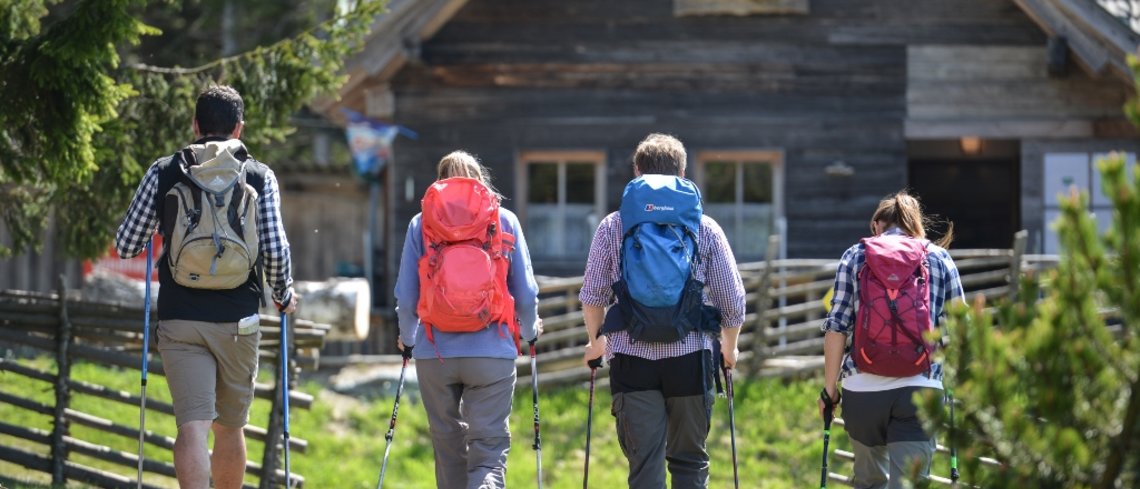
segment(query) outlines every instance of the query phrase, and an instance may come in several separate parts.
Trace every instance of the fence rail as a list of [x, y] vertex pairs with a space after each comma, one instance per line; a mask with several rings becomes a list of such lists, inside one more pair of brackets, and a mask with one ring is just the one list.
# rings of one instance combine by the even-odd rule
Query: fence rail
[[[738, 342], [741, 351], [738, 368], [747, 376], [785, 376], [822, 368], [822, 340], [820, 322], [825, 314], [823, 298], [833, 284], [837, 261], [828, 259], [774, 259], [770, 254], [765, 261], [739, 264], [739, 269], [746, 292], [746, 314]], [[578, 295], [582, 285], [582, 277], [540, 278], [539, 313], [544, 321], [544, 333], [536, 346], [538, 367], [544, 383], [568, 383], [589, 380], [589, 369], [582, 364], [581, 356], [586, 336]], [[990, 301], [1016, 293], [1015, 278], [1027, 272], [1055, 267], [1057, 259], [1054, 255], [1024, 255], [1026, 233], [1016, 233], [1012, 249], [978, 249], [950, 250], [968, 296], [983, 295]], [[530, 374], [529, 358], [520, 358], [518, 364], [521, 384], [527, 382]], [[770, 239], [768, 250], [779, 249], [776, 236]]]
[[[63, 279], [57, 294], [0, 290], [0, 343], [50, 354], [55, 360], [54, 371], [40, 369], [12, 359], [0, 359], [0, 372], [38, 381], [54, 392], [53, 405], [17, 396], [0, 388], [0, 404], [52, 418], [50, 430], [14, 425], [0, 419], [0, 434], [23, 441], [19, 446], [0, 446], [0, 459], [36, 471], [51, 474], [53, 485], [72, 480], [109, 488], [136, 487], [137, 453], [118, 450], [72, 436], [70, 426], [80, 426], [131, 440], [138, 440], [139, 428], [135, 425], [126, 425], [72, 408], [73, 395], [78, 394], [136, 407], [140, 405], [141, 395], [71, 378], [73, 361], [82, 360], [141, 371], [143, 308], [92, 303], [70, 298]], [[295, 353], [316, 350], [322, 345], [329, 326], [303, 321], [290, 323], [290, 377], [283, 380], [279, 369], [273, 369], [273, 384], [255, 384], [255, 402], [270, 402], [270, 414], [264, 428], [252, 423], [243, 428], [247, 438], [264, 444], [262, 462], [247, 461], [245, 471], [258, 479], [258, 485], [244, 484], [245, 489], [267, 489], [284, 485], [285, 475], [279, 468], [282, 437], [282, 382], [292, 382], [297, 369], [315, 366], [317, 359]], [[262, 315], [259, 358], [272, 366], [279, 361], [281, 327], [279, 317]], [[156, 489], [174, 484], [174, 465], [147, 457], [144, 461], [144, 487]], [[152, 448], [173, 451], [174, 439], [147, 429], [143, 436], [149, 454]], [[313, 402], [312, 396], [290, 388], [290, 405], [307, 410]], [[114, 471], [88, 467], [72, 459], [77, 454], [122, 468]], [[173, 415], [173, 405], [147, 397], [147, 412]], [[148, 374], [165, 375], [158, 355], [148, 362]], [[290, 449], [303, 453], [309, 448], [306, 440], [290, 436]], [[292, 473], [293, 487], [304, 487], [304, 476]]]

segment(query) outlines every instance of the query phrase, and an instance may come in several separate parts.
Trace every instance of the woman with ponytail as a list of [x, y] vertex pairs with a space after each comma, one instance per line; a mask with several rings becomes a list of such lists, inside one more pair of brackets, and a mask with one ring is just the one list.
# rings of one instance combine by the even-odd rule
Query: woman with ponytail
[[[953, 237], [953, 224], [936, 243], [926, 239], [926, 230], [931, 221], [924, 215], [917, 198], [902, 191], [881, 200], [870, 221], [871, 236], [845, 250], [837, 268], [831, 308], [821, 327], [824, 332], [825, 384], [819, 403], [822, 411], [838, 403], [841, 407], [855, 456], [853, 486], [858, 489], [904, 488], [904, 479], [917, 471], [920, 477], [927, 477], [936, 445], [933, 434], [925, 431], [912, 398], [917, 391], [943, 389], [941, 365], [929, 359], [935, 345], [928, 343], [922, 335], [928, 330], [939, 327], [947, 300], [962, 300], [963, 288], [957, 268], [946, 249]], [[848, 338], [853, 337], [851, 352], [845, 355]], [[837, 384], [842, 379], [842, 396]]]

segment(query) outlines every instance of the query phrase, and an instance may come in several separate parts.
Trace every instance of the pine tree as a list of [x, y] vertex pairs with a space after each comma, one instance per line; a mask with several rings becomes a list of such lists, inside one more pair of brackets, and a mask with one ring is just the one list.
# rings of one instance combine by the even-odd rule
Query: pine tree
[[[957, 307], [949, 321], [950, 347], [945, 350], [948, 369], [947, 384], [956, 399], [956, 428], [951, 437], [960, 450], [964, 481], [988, 488], [1078, 488], [1103, 489], [1140, 486], [1140, 291], [1140, 170], [1130, 177], [1124, 155], [1114, 154], [1098, 162], [1104, 192], [1114, 205], [1111, 215], [1089, 215], [1087, 194], [1074, 193], [1061, 200], [1062, 215], [1055, 224], [1063, 250], [1056, 270], [1022, 280], [1016, 300], [1000, 302], [990, 311], [979, 296], [970, 307]], [[939, 399], [927, 398], [922, 408], [927, 417], [944, 434], [950, 420]], [[990, 456], [1003, 463], [1002, 468], [982, 467], [977, 457]], [[1111, 219], [1111, 229], [1099, 237], [1095, 219]], [[1140, 121], [1135, 99], [1125, 109], [1135, 124]]]
[[[77, 257], [94, 257], [104, 253], [142, 174], [153, 160], [187, 142], [196, 94], [211, 83], [231, 84], [241, 92], [246, 104], [246, 129], [242, 139], [252, 148], [282, 141], [293, 131], [289, 118], [317, 95], [332, 93], [343, 81], [344, 61], [360, 47], [374, 18], [384, 10], [384, 1], [316, 2], [330, 8], [326, 19], [274, 42], [266, 40], [295, 24], [316, 20], [310, 16], [278, 15], [293, 22], [276, 22], [271, 30], [255, 29], [289, 4], [296, 8], [300, 2], [207, 0], [157, 3], [140, 0], [0, 0], [0, 216], [13, 239], [8, 248], [0, 244], [0, 255], [36, 248], [48, 217], [54, 212], [66, 254]], [[242, 11], [239, 41], [255, 42], [242, 52], [214, 59], [201, 59], [219, 51], [195, 36], [202, 32], [218, 32], [217, 22], [191, 26], [181, 14], [192, 11], [206, 20], [223, 19], [222, 7], [229, 3]], [[159, 38], [161, 31], [144, 23], [149, 17], [193, 33], [175, 31], [162, 37], [172, 42], [141, 45], [147, 38]], [[149, 64], [181, 59], [187, 68]], [[334, 15], [332, 7], [351, 3], [351, 8]]]

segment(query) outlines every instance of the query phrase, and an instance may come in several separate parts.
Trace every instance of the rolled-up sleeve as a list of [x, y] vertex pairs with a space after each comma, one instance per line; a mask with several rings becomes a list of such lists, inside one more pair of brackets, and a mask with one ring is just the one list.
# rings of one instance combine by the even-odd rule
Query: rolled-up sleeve
[[837, 267], [835, 279], [833, 286], [833, 294], [830, 311], [821, 326], [821, 331], [832, 331], [848, 335], [854, 322], [855, 302], [855, 283], [858, 265], [862, 254], [859, 249], [859, 245], [855, 245], [844, 252]]
[[725, 328], [739, 328], [743, 324], [745, 312], [745, 292], [733, 252], [720, 226], [713, 219], [704, 219], [702, 223], [702, 244], [705, 249], [705, 263], [707, 267], [705, 277], [709, 300], [721, 312], [721, 325]]

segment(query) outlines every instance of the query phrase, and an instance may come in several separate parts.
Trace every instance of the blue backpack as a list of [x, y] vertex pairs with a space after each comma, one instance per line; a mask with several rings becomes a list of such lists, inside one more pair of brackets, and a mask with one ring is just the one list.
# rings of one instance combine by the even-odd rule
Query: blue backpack
[[619, 305], [610, 309], [602, 332], [627, 330], [634, 341], [677, 342], [691, 331], [704, 329], [702, 294], [704, 284], [696, 279], [694, 272], [700, 261], [698, 249], [702, 210], [700, 192], [692, 181], [672, 175], [649, 174], [634, 179], [625, 187], [619, 212], [622, 220], [622, 238], [619, 263], [620, 278], [613, 286]]

